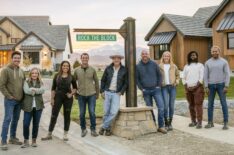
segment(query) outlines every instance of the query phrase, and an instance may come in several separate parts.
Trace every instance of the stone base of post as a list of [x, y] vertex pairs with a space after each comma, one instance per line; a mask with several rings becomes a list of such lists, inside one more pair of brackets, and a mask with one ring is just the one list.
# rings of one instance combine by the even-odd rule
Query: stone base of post
[[118, 115], [116, 118], [116, 120], [113, 126], [113, 134], [117, 136], [129, 139], [133, 139], [139, 136], [151, 133], [155, 133], [157, 130], [157, 128], [152, 116], [151, 110], [152, 112], [153, 108], [151, 107], [121, 107], [119, 111]]

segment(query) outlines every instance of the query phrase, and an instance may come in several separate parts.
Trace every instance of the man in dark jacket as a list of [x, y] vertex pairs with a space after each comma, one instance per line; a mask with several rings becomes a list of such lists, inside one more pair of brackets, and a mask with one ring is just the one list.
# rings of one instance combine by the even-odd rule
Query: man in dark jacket
[[[159, 125], [158, 131], [165, 134], [167, 132], [164, 127], [164, 105], [162, 96], [161, 92], [162, 78], [159, 66], [153, 61], [149, 59], [149, 53], [146, 51], [142, 51], [141, 55], [142, 59], [141, 60], [137, 65], [136, 71], [137, 75], [137, 82], [138, 88], [142, 91], [143, 95], [145, 101], [147, 106], [153, 106], [153, 99], [154, 99], [157, 105], [158, 111], [158, 127]], [[154, 118], [154, 115], [152, 111], [153, 116]]]
[[105, 98], [104, 105], [104, 110], [103, 125], [99, 132], [100, 135], [104, 135], [104, 131], [106, 136], [110, 136], [111, 134], [111, 130], [110, 128], [112, 123], [118, 112], [120, 105], [120, 96], [123, 95], [127, 88], [128, 83], [126, 82], [128, 81], [127, 74], [127, 70], [121, 63], [121, 59], [123, 59], [123, 56], [119, 54], [115, 54], [109, 57], [113, 60], [113, 63], [106, 68], [102, 77], [101, 82], [101, 88], [100, 92], [102, 93], [102, 97]]

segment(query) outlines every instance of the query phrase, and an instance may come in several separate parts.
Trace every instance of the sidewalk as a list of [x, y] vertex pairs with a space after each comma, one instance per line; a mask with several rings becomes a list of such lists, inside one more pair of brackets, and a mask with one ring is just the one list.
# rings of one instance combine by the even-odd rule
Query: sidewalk
[[[9, 145], [9, 150], [4, 152], [5, 151], [0, 150], [0, 155], [21, 155], [25, 154], [38, 155], [49, 155], [53, 154], [60, 155], [73, 155], [77, 154], [82, 155], [82, 154], [93, 155], [120, 155], [118, 154], [125, 155], [133, 154], [136, 155], [141, 155], [141, 153], [134, 151], [131, 147], [125, 146], [113, 140], [109, 137], [99, 136], [95, 138], [90, 136], [90, 130], [85, 138], [81, 138], [80, 134], [81, 132], [80, 126], [76, 122], [71, 122], [70, 126], [69, 137], [69, 141], [64, 143], [62, 139], [63, 135], [63, 116], [59, 115], [55, 129], [53, 133], [53, 140], [49, 141], [41, 141], [40, 138], [46, 135], [51, 115], [51, 107], [49, 103], [47, 103], [43, 112], [40, 125], [38, 139], [38, 148], [31, 148], [23, 149], [18, 146], [13, 145]], [[21, 116], [18, 125], [17, 135], [23, 142], [23, 126], [22, 128], [23, 120], [23, 111], [21, 111]], [[2, 127], [2, 122], [4, 111], [3, 97], [0, 92], [0, 131]], [[48, 90], [44, 97], [44, 101], [47, 102], [50, 96]]]
[[[55, 137], [54, 137], [52, 141], [44, 142], [40, 140], [41, 137], [45, 135], [47, 133], [44, 127], [40, 126], [38, 138], [38, 147], [36, 148], [32, 148], [32, 147], [24, 149], [17, 145], [13, 145], [9, 144], [8, 148], [9, 150], [8, 151], [4, 151], [0, 150], [0, 154], [3, 155], [23, 155], [27, 154], [32, 155], [54, 155], [52, 154], [61, 155], [73, 155], [78, 154], [80, 155], [85, 154], [85, 153], [78, 149], [80, 148], [78, 146], [76, 149], [72, 147], [68, 144], [64, 143], [62, 140]], [[21, 116], [18, 124], [17, 137], [20, 138], [21, 141], [23, 141], [23, 116], [23, 111], [21, 111]], [[2, 122], [4, 114], [4, 106], [3, 97], [1, 93], [0, 94], [0, 131], [2, 128]], [[42, 120], [45, 119], [43, 116]]]
[[181, 131], [192, 134], [196, 136], [213, 140], [234, 145], [234, 128], [230, 126], [228, 130], [222, 130], [223, 125], [215, 124], [213, 125], [216, 126], [210, 129], [205, 129], [204, 126], [205, 124], [206, 126], [207, 122], [203, 121], [203, 128], [201, 129], [197, 129], [194, 127], [195, 128], [188, 127], [188, 125], [191, 121], [190, 118], [185, 117], [176, 115], [174, 115], [174, 118], [173, 127], [178, 130]]

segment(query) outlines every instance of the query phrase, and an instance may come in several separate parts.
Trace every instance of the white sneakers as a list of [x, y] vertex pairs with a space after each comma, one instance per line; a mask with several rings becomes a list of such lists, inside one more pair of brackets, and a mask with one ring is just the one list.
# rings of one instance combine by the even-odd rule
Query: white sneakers
[[69, 140], [68, 137], [68, 131], [64, 131], [63, 141], [64, 139], [64, 141], [68, 141]]

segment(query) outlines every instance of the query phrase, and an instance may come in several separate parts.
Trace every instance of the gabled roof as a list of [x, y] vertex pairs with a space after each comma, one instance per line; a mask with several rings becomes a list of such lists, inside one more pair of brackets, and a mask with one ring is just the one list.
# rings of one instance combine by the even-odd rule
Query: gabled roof
[[0, 27], [0, 31], [1, 31], [6, 34], [7, 38], [8, 37], [11, 35], [9, 33], [4, 30], [4, 29]]
[[46, 45], [51, 48], [55, 48], [50, 44], [52, 43], [48, 43], [50, 42], [46, 40], [42, 37], [38, 35], [33, 32], [29, 32], [25, 37], [24, 35], [24, 39], [23, 37], [19, 42], [15, 44], [13, 48], [14, 48], [24, 41], [25, 40], [30, 36], [33, 35], [39, 39], [40, 41]]
[[231, 0], [223, 0], [221, 3], [213, 13], [214, 14], [210, 14], [212, 15], [207, 19], [206, 24], [205, 22], [206, 27], [211, 27], [211, 25], [213, 21], [223, 9]]
[[145, 37], [145, 40], [148, 41], [150, 37], [151, 37], [155, 30], [164, 19], [168, 21], [174, 28], [184, 36], [191, 36], [206, 37], [210, 37], [212, 36], [212, 32], [210, 28], [206, 28], [204, 24], [206, 20], [212, 13], [217, 7], [218, 6], [213, 6], [211, 7], [206, 7], [198, 9], [198, 11], [193, 15], [195, 16], [186, 16], [170, 14], [162, 14], [161, 16], [152, 28]]
[[24, 33], [26, 34], [26, 31], [15, 21], [13, 21], [15, 20], [9, 17], [6, 17], [0, 16], [0, 24], [7, 20], [8, 20], [19, 29]]
[[26, 34], [32, 32], [43, 40], [52, 48], [53, 48], [57, 50], [64, 50], [66, 46], [66, 42], [68, 38], [70, 46], [71, 53], [72, 51], [71, 42], [69, 37], [70, 37], [69, 25], [51, 25], [50, 21], [49, 16], [10, 16], [4, 17], [6, 16], [0, 16], [0, 24], [5, 18], [9, 19], [22, 29], [22, 31], [26, 33]]

